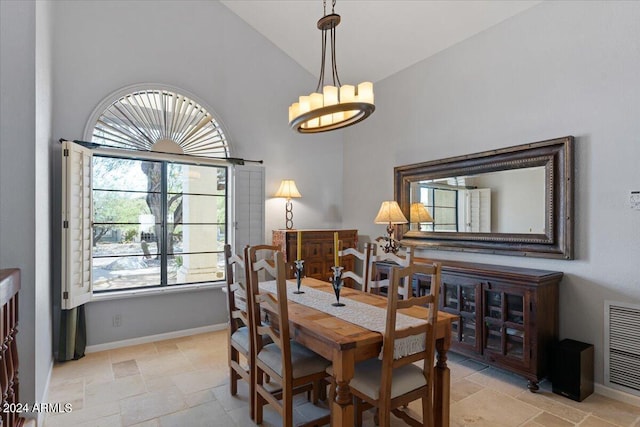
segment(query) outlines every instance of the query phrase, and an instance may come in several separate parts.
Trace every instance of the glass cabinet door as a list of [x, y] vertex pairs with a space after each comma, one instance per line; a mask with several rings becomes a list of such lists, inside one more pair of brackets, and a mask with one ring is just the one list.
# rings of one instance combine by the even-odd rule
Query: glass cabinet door
[[458, 349], [466, 349], [475, 353], [481, 352], [481, 328], [479, 328], [479, 321], [481, 313], [477, 312], [477, 305], [481, 296], [480, 291], [481, 283], [473, 280], [453, 276], [451, 277], [443, 277], [442, 284], [440, 304], [442, 310], [459, 316], [459, 320], [452, 323], [452, 332], [454, 343]]
[[500, 358], [511, 362], [511, 364], [527, 365], [529, 361], [528, 346], [526, 339], [525, 321], [526, 309], [529, 305], [529, 293], [525, 290], [516, 289], [512, 286], [502, 286], [491, 283], [486, 283], [483, 288], [484, 318], [484, 352], [495, 358]]

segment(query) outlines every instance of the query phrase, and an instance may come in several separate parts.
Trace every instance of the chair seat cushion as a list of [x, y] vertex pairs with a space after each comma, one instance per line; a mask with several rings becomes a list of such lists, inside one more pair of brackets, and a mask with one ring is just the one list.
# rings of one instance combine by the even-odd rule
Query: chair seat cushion
[[[248, 327], [244, 326], [237, 329], [231, 336], [231, 340], [235, 347], [243, 351], [244, 354], [247, 354], [249, 350], [249, 339], [250, 341], [249, 331]], [[265, 345], [272, 342], [271, 337], [264, 335], [263, 338], [263, 344]]]
[[[349, 385], [355, 389], [375, 400], [379, 399], [382, 377], [382, 361], [378, 359], [371, 359], [358, 363], [355, 367], [355, 374]], [[412, 364], [393, 369], [392, 379], [391, 394], [392, 399], [417, 389], [427, 384], [421, 368]]]
[[[293, 373], [293, 378], [295, 379], [323, 372], [331, 363], [314, 352], [291, 340], [291, 362]], [[276, 344], [272, 343], [262, 348], [257, 358], [272, 369], [282, 377], [282, 355], [281, 350]]]

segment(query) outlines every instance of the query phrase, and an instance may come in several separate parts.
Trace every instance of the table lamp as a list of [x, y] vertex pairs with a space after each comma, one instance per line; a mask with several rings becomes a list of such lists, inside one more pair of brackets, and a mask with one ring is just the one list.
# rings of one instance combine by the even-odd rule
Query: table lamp
[[410, 209], [410, 223], [417, 223], [417, 228], [419, 232], [421, 229], [421, 223], [429, 222], [433, 222], [433, 219], [426, 208], [424, 204], [417, 202], [411, 204]]
[[279, 188], [274, 197], [286, 198], [285, 212], [286, 224], [286, 229], [293, 229], [293, 215], [291, 198], [300, 198], [301, 196], [295, 184], [294, 180], [288, 179], [284, 179], [281, 183]]
[[387, 224], [387, 229], [386, 229], [388, 236], [384, 238], [387, 242], [383, 248], [385, 253], [397, 253], [399, 247], [394, 239], [395, 227], [396, 224], [406, 224], [408, 222], [396, 201], [383, 201], [378, 213], [374, 220], [374, 223], [379, 224]]

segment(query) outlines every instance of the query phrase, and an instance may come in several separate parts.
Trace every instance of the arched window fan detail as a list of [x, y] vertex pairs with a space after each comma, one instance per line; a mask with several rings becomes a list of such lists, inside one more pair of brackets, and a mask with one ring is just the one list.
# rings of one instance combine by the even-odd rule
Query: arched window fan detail
[[160, 89], [146, 89], [133, 92], [120, 97], [106, 108], [97, 119], [92, 135], [92, 142], [116, 148], [172, 153], [221, 158], [229, 158], [229, 147], [221, 126], [207, 110], [192, 99], [170, 90]]

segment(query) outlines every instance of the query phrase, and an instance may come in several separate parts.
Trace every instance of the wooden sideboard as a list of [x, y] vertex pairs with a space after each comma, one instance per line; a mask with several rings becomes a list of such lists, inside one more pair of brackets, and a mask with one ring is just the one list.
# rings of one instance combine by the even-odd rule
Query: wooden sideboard
[[[333, 230], [307, 229], [293, 230], [272, 230], [272, 244], [280, 247], [285, 256], [285, 261], [287, 265], [288, 278], [294, 278], [293, 263], [297, 255], [297, 231], [302, 232], [302, 258], [304, 262], [305, 276], [327, 281], [332, 273], [331, 268], [334, 264], [334, 232], [338, 232], [338, 237], [342, 244], [342, 249], [357, 247], [358, 234], [357, 230], [345, 229]], [[341, 265], [348, 270], [353, 270], [355, 261], [353, 256], [341, 257]]]
[[[529, 380], [528, 386], [531, 391], [538, 391], [538, 382], [549, 373], [552, 346], [558, 339], [559, 312], [558, 301], [558, 286], [563, 276], [562, 272], [462, 262], [416, 258], [415, 263], [438, 261], [442, 263], [442, 270], [439, 309], [459, 316], [459, 320], [452, 324], [452, 350], [488, 364], [520, 374]], [[414, 282], [414, 292], [423, 293], [429, 288], [430, 277], [415, 277]], [[386, 278], [394, 264], [386, 262], [377, 262], [374, 271], [381, 278]]]

